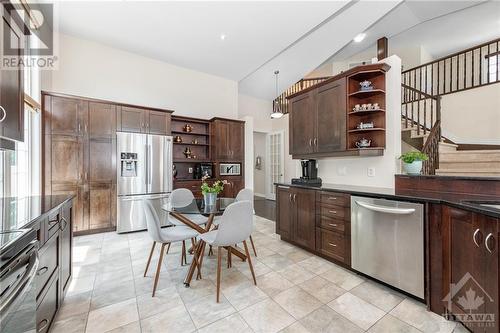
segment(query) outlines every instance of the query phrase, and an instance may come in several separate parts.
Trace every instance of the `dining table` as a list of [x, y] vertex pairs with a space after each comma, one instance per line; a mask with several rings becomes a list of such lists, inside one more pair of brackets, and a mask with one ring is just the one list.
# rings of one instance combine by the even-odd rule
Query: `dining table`
[[[172, 205], [172, 203], [168, 202], [162, 206], [162, 209], [169, 213], [170, 215], [201, 234], [212, 230], [214, 217], [218, 215], [222, 215], [224, 211], [231, 203], [235, 202], [235, 198], [229, 198], [221, 197], [216, 200], [215, 204], [205, 204], [205, 200], [196, 198], [188, 202]], [[184, 281], [184, 286], [189, 287], [196, 269], [198, 269], [197, 274], [197, 279], [201, 279], [201, 270], [206, 244], [203, 240], [199, 239], [194, 246], [193, 251], [193, 259], [191, 263], [187, 274]], [[243, 250], [236, 246], [226, 247], [231, 253], [238, 257], [244, 262], [247, 258]], [[193, 222], [189, 216], [200, 215], [200, 214], [207, 217], [207, 222], [204, 227]]]

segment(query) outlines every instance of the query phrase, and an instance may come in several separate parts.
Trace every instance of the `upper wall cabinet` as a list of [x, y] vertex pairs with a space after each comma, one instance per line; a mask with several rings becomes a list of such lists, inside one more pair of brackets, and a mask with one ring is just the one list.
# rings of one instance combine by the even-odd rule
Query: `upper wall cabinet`
[[[22, 141], [24, 140], [24, 86], [23, 82], [24, 70], [22, 66], [15, 69], [12, 68], [0, 70], [0, 137], [4, 139]], [[3, 43], [9, 42], [11, 50], [15, 52], [11, 57], [21, 58], [24, 54], [23, 36], [21, 19], [15, 14], [11, 17], [12, 9], [12, 5], [8, 2], [2, 2], [0, 9], [2, 12], [2, 18], [1, 31], [2, 41], [0, 45], [4, 53], [4, 47]], [[4, 36], [9, 36], [8, 41]]]
[[88, 131], [89, 137], [94, 138], [114, 138], [116, 130], [116, 106], [111, 104], [91, 102], [89, 104]]
[[[385, 83], [384, 76], [389, 67], [385, 64], [376, 64], [372, 65], [360, 66], [331, 78], [316, 85], [290, 96], [288, 101], [290, 110], [289, 127], [290, 134], [289, 138], [290, 152], [293, 158], [313, 158], [335, 156], [362, 155], [381, 155], [385, 146], [385, 113], [378, 110], [365, 110], [355, 113], [363, 116], [354, 117], [352, 110], [356, 104], [373, 104], [377, 102], [379, 106], [385, 106], [385, 95], [368, 93], [358, 95], [364, 98], [353, 99], [351, 89], [360, 89], [359, 78], [371, 78], [377, 86]], [[375, 145], [360, 148], [356, 146], [356, 142], [364, 138], [372, 141]], [[370, 123], [377, 128], [369, 128], [361, 123]], [[376, 120], [372, 122], [373, 114], [377, 114]]]
[[79, 136], [83, 136], [88, 128], [88, 102], [83, 100], [49, 95], [44, 98], [44, 107], [47, 112], [44, 115], [43, 123], [44, 121], [45, 134]]
[[242, 162], [244, 159], [244, 122], [242, 121], [217, 118], [212, 119], [213, 153], [213, 159], [220, 161], [227, 161]]
[[165, 135], [170, 135], [171, 112], [165, 111], [154, 111], [141, 108], [125, 106], [121, 106], [117, 112], [118, 130], [126, 132], [131, 132], [152, 134]]

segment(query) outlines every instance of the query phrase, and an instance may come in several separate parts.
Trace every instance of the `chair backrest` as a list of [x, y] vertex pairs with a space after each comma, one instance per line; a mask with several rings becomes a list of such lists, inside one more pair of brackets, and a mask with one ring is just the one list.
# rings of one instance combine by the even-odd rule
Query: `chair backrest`
[[152, 239], [156, 242], [162, 242], [161, 231], [160, 221], [156, 212], [151, 202], [146, 199], [142, 199], [142, 205], [146, 220], [147, 224], [147, 229], [148, 233]]
[[248, 188], [243, 188], [245, 189], [240, 190], [235, 198], [236, 201], [242, 201], [246, 200], [251, 202], [252, 206], [252, 210], [255, 215], [254, 206], [254, 197], [253, 190], [252, 190]]
[[170, 200], [172, 207], [176, 207], [177, 208], [181, 207], [185, 207], [192, 203], [193, 200], [195, 199], [193, 193], [188, 189], [184, 188], [180, 188], [172, 191], [170, 195]]
[[248, 239], [253, 229], [253, 210], [251, 202], [246, 200], [242, 201], [238, 201], [231, 204], [225, 209], [220, 221], [216, 237], [214, 243], [219, 246], [226, 246], [236, 244]]

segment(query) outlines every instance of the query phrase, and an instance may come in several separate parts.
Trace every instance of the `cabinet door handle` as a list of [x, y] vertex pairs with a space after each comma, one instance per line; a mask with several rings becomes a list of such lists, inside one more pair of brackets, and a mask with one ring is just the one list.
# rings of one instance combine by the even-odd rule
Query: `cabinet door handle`
[[337, 200], [337, 198], [335, 197], [328, 197], [328, 200]]
[[477, 235], [480, 231], [479, 227], [478, 229], [476, 229], [473, 235], [473, 241], [478, 248], [480, 247], [479, 243], [477, 241], [476, 237]]
[[489, 246], [489, 239], [493, 237], [493, 234], [491, 233], [489, 233], [486, 238], [485, 241], [485, 246], [489, 253], [493, 253], [493, 251]]
[[1, 106], [0, 105], [0, 109], [2, 112], [2, 116], [0, 118], [0, 122], [3, 122], [5, 120], [7, 113], [6, 115], [6, 110]]
[[293, 200], [295, 204], [296, 201], [296, 194], [293, 194]]
[[290, 192], [289, 197], [289, 202], [292, 202], [292, 195]]
[[309, 139], [309, 146], [312, 146], [312, 139]]
[[48, 324], [48, 320], [47, 319], [43, 319], [43, 320], [39, 322], [37, 326], [38, 326], [37, 329], [38, 332], [42, 331], [46, 328]]
[[80, 134], [81, 130], [81, 123], [78, 123], [78, 131]]
[[329, 223], [329, 225], [333, 227], [337, 227], [337, 224], [335, 224]]
[[88, 172], [85, 172], [85, 179], [87, 182], [88, 178]]
[[87, 133], [87, 124], [85, 124], [84, 127], [84, 132]]
[[53, 220], [48, 222], [49, 226], [52, 226], [60, 222], [57, 220]]
[[318, 142], [317, 138], [314, 138], [314, 145], [317, 146], [317, 142]]
[[37, 276], [40, 276], [44, 274], [48, 271], [48, 267], [46, 266], [45, 266], [41, 268], [37, 271], [36, 275], [37, 273]]
[[329, 210], [329, 213], [336, 214], [337, 214], [337, 211], [333, 210]]
[[329, 243], [329, 245], [333, 247], [337, 247], [337, 245], [333, 243]]

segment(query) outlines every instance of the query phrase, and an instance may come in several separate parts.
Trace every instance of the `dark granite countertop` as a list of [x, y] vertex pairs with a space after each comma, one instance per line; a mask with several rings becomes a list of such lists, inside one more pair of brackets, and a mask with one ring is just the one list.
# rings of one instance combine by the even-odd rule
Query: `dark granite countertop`
[[5, 231], [25, 228], [29, 228], [31, 223], [43, 216], [74, 197], [73, 195], [49, 195], [47, 196], [13, 197], [7, 198], [0, 198], [0, 213], [2, 217], [0, 224], [0, 231]]
[[484, 204], [493, 205], [500, 204], [500, 198], [496, 201], [476, 201], [468, 199], [460, 200], [449, 200], [440, 198], [439, 194], [426, 196], [412, 196], [395, 194], [395, 190], [390, 188], [385, 188], [365, 186], [348, 185], [323, 183], [321, 186], [305, 185], [292, 184], [283, 182], [284, 183], [274, 183], [277, 185], [310, 189], [316, 190], [338, 192], [361, 196], [372, 197], [403, 201], [423, 203], [429, 203], [446, 204], [454, 207], [471, 211], [490, 216], [496, 218], [500, 218], [500, 209], [489, 206], [484, 206]]

